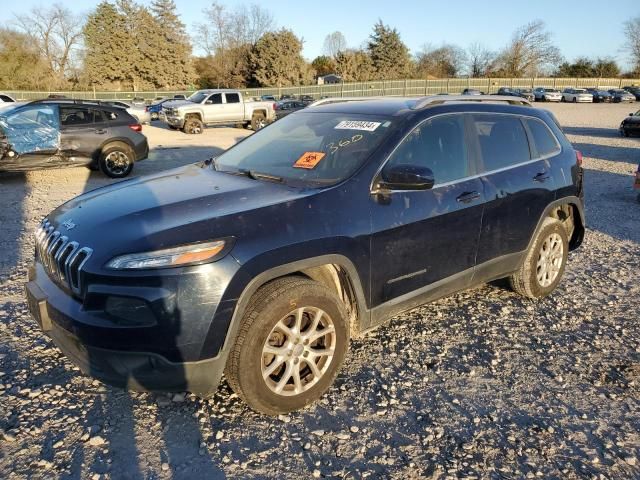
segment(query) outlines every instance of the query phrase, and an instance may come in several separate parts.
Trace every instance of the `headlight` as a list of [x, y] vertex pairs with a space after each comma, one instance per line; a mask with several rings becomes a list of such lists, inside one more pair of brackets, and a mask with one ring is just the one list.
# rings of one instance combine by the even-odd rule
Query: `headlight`
[[221, 240], [211, 242], [186, 245], [177, 247], [147, 252], [129, 254], [118, 256], [112, 259], [106, 264], [106, 268], [122, 270], [125, 269], [143, 269], [168, 268], [189, 265], [199, 264], [215, 260], [221, 257], [221, 255], [230, 249], [224, 247], [230, 245], [229, 241]]

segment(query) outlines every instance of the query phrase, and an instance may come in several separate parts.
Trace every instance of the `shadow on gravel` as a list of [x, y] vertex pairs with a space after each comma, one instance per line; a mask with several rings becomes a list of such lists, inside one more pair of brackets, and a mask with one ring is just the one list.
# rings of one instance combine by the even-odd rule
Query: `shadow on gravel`
[[636, 164], [640, 162], [640, 141], [639, 139], [637, 147], [622, 147], [589, 143], [571, 142], [574, 148], [582, 152], [584, 156], [608, 161], [634, 163]]
[[0, 173], [0, 285], [5, 274], [10, 274], [18, 265], [21, 259], [22, 236], [24, 232], [27, 212], [24, 204], [31, 190], [24, 173]]
[[[627, 175], [600, 171], [601, 170], [585, 169], [584, 179], [585, 183], [585, 204], [587, 228], [601, 232], [621, 240], [629, 240], [640, 244], [640, 206], [637, 201], [638, 191], [633, 189], [634, 178], [632, 174]], [[640, 162], [640, 157], [635, 160]]]
[[563, 126], [562, 131], [566, 134], [570, 135], [583, 136], [593, 137], [612, 138], [616, 138], [620, 137], [618, 129], [614, 128], [585, 127], [569, 127]]

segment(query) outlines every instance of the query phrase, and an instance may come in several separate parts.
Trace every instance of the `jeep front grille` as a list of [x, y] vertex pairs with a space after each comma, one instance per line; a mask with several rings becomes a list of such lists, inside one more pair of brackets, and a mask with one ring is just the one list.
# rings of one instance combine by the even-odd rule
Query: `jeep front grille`
[[55, 229], [46, 218], [36, 230], [35, 239], [37, 257], [44, 267], [51, 279], [55, 282], [70, 289], [75, 295], [80, 295], [82, 287], [81, 282], [81, 270], [92, 254], [92, 249], [80, 246], [77, 242], [73, 241]]

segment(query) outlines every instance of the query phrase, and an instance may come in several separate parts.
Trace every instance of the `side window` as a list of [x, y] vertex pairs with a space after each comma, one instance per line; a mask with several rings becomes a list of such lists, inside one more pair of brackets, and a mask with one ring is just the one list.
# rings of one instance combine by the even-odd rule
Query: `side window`
[[464, 121], [464, 115], [446, 115], [430, 119], [416, 127], [403, 141], [394, 152], [384, 168], [386, 169], [394, 165], [406, 164], [423, 166], [431, 169], [434, 175], [435, 183], [440, 184], [457, 180], [470, 175], [466, 149]]
[[559, 152], [560, 150], [560, 146], [555, 137], [547, 126], [541, 120], [531, 119], [526, 119], [525, 121], [529, 130], [536, 153], [538, 157], [549, 156]]
[[226, 93], [225, 96], [226, 99], [226, 103], [240, 103], [240, 97], [238, 93]]
[[92, 112], [88, 108], [82, 107], [78, 107], [60, 106], [61, 126], [69, 126], [84, 125], [93, 123], [93, 116]]
[[207, 103], [218, 104], [222, 104], [222, 95], [221, 93], [217, 93], [212, 95], [208, 98]]
[[478, 114], [473, 115], [475, 129], [481, 154], [481, 158], [484, 171], [492, 171], [527, 161], [531, 159], [528, 141], [523, 124], [518, 116], [510, 115]]
[[14, 100], [9, 97], [5, 95], [0, 95], [0, 101], [5, 102], [13, 102]]
[[113, 121], [117, 119], [118, 117], [117, 113], [110, 111], [103, 111], [104, 116], [110, 121]]
[[106, 119], [103, 112], [99, 110], [91, 110], [92, 113], [94, 117], [94, 122], [97, 123], [103, 123], [107, 120]]

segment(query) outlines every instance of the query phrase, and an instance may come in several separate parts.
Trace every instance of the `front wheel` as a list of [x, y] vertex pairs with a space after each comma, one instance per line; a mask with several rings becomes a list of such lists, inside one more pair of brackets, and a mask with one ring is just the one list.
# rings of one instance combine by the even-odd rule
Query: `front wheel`
[[183, 132], [187, 134], [202, 134], [204, 126], [202, 122], [199, 118], [195, 117], [188, 117], [185, 121], [183, 128]]
[[123, 178], [127, 176], [133, 168], [133, 155], [130, 149], [123, 145], [114, 145], [112, 146], [107, 146], [101, 153], [99, 164], [100, 168], [104, 174], [111, 178]]
[[568, 255], [568, 241], [566, 229], [559, 220], [548, 217], [544, 221], [525, 257], [524, 261], [519, 270], [509, 277], [510, 284], [514, 291], [526, 297], [533, 298], [541, 298], [551, 293], [559, 283], [566, 267]]
[[285, 277], [274, 281], [260, 288], [252, 297], [243, 318], [226, 366], [225, 375], [232, 389], [254, 410], [270, 415], [282, 414], [303, 408], [318, 399], [332, 384], [340, 368], [347, 351], [349, 339], [349, 324], [344, 305], [336, 294], [320, 283], [301, 277]]
[[151, 112], [150, 117], [152, 121], [158, 120], [159, 116], [160, 115], [156, 112]]

